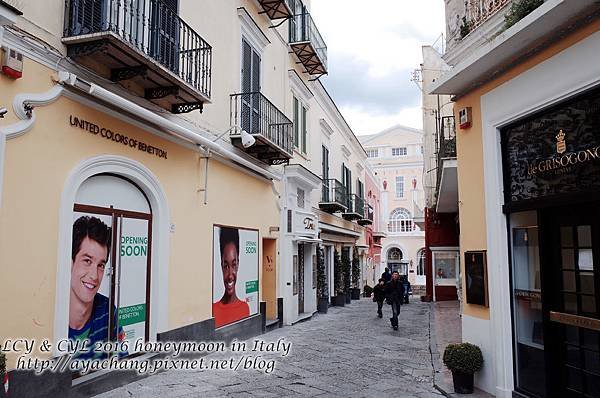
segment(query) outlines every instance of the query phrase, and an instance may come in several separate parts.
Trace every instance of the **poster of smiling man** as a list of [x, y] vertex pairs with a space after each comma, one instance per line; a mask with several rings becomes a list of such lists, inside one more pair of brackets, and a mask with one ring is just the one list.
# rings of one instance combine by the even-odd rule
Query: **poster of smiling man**
[[258, 247], [258, 231], [233, 227], [214, 226], [213, 233], [213, 301], [212, 310], [216, 328], [244, 319], [258, 313], [258, 300], [259, 296], [258, 287], [259, 258]]
[[[69, 340], [89, 340], [91, 344], [109, 341], [109, 331], [113, 329], [113, 335], [118, 336], [123, 332], [116, 324], [115, 310], [110, 311], [110, 278], [107, 274], [110, 266], [110, 257], [113, 240], [111, 226], [112, 217], [103, 215], [84, 215], [80, 213], [75, 213], [75, 220], [73, 224], [72, 235], [71, 271], [69, 309]], [[86, 352], [81, 352], [77, 354], [78, 359], [100, 359], [106, 355], [90, 350]], [[112, 314], [113, 321], [109, 323]]]

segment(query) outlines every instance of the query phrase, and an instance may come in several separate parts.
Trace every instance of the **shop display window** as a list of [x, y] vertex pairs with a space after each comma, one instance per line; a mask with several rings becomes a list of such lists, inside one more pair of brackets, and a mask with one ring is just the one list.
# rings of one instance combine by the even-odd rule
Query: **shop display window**
[[539, 255], [539, 235], [534, 213], [520, 215], [512, 215], [513, 225], [511, 229], [512, 249], [512, 270], [513, 318], [515, 346], [516, 387], [539, 396], [545, 396], [545, 370], [544, 343], [542, 309], [541, 270]]

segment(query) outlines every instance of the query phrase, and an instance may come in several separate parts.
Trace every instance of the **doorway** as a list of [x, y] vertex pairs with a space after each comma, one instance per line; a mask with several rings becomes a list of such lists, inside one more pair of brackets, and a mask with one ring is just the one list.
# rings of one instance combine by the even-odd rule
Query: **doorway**
[[276, 240], [274, 239], [263, 238], [262, 273], [262, 289], [263, 299], [266, 303], [267, 320], [272, 320], [277, 319], [277, 308], [276, 285], [277, 281], [276, 264]]
[[305, 270], [304, 255], [304, 250], [305, 246], [301, 243], [298, 243], [297, 277], [298, 285], [298, 313], [300, 314], [304, 313], [304, 287], [305, 283], [304, 278]]
[[[71, 304], [76, 306], [70, 313], [73, 317], [69, 322], [69, 337], [75, 337], [83, 333], [96, 333], [94, 338], [113, 341], [128, 341], [130, 349], [127, 354], [135, 354], [134, 343], [137, 339], [149, 340], [152, 243], [152, 215], [149, 203], [143, 192], [129, 180], [109, 174], [91, 176], [79, 188], [73, 208], [71, 295]], [[93, 302], [92, 315], [82, 329], [74, 325], [78, 323], [77, 311]]]
[[542, 266], [542, 288], [545, 343], [547, 384], [548, 391], [558, 391], [557, 396], [566, 397], [600, 397], [600, 305], [598, 292], [600, 288], [600, 202], [585, 206], [572, 206], [539, 210], [540, 232], [540, 258]]

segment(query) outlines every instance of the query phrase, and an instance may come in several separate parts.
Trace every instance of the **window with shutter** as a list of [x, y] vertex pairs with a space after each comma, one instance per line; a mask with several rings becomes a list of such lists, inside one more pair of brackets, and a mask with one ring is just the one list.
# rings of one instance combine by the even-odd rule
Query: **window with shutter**
[[307, 152], [307, 110], [303, 105], [302, 107], [302, 152], [306, 154]]
[[241, 128], [251, 134], [259, 133], [259, 123], [260, 117], [259, 100], [259, 96], [253, 93], [260, 93], [260, 56], [245, 39], [242, 42], [242, 91]]

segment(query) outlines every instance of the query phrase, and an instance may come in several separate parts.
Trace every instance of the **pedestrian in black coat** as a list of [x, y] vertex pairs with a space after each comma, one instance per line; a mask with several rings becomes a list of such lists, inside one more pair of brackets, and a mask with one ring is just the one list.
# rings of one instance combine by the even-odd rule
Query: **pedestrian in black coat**
[[376, 301], [378, 306], [378, 311], [377, 311], [379, 318], [382, 318], [382, 309], [383, 303], [385, 299], [386, 294], [385, 293], [385, 283], [384, 279], [379, 279], [379, 283], [374, 287], [373, 292], [374, 294], [373, 301]]
[[390, 281], [392, 276], [391, 275], [389, 271], [389, 268], [386, 267], [384, 273], [382, 273], [381, 277], [384, 281], [386, 284]]
[[396, 270], [392, 274], [392, 279], [386, 285], [385, 291], [387, 303], [392, 305], [392, 312], [393, 316], [390, 319], [392, 326], [394, 330], [398, 330], [398, 316], [400, 312], [400, 307], [404, 299], [404, 286], [402, 282], [399, 278], [399, 274]]

